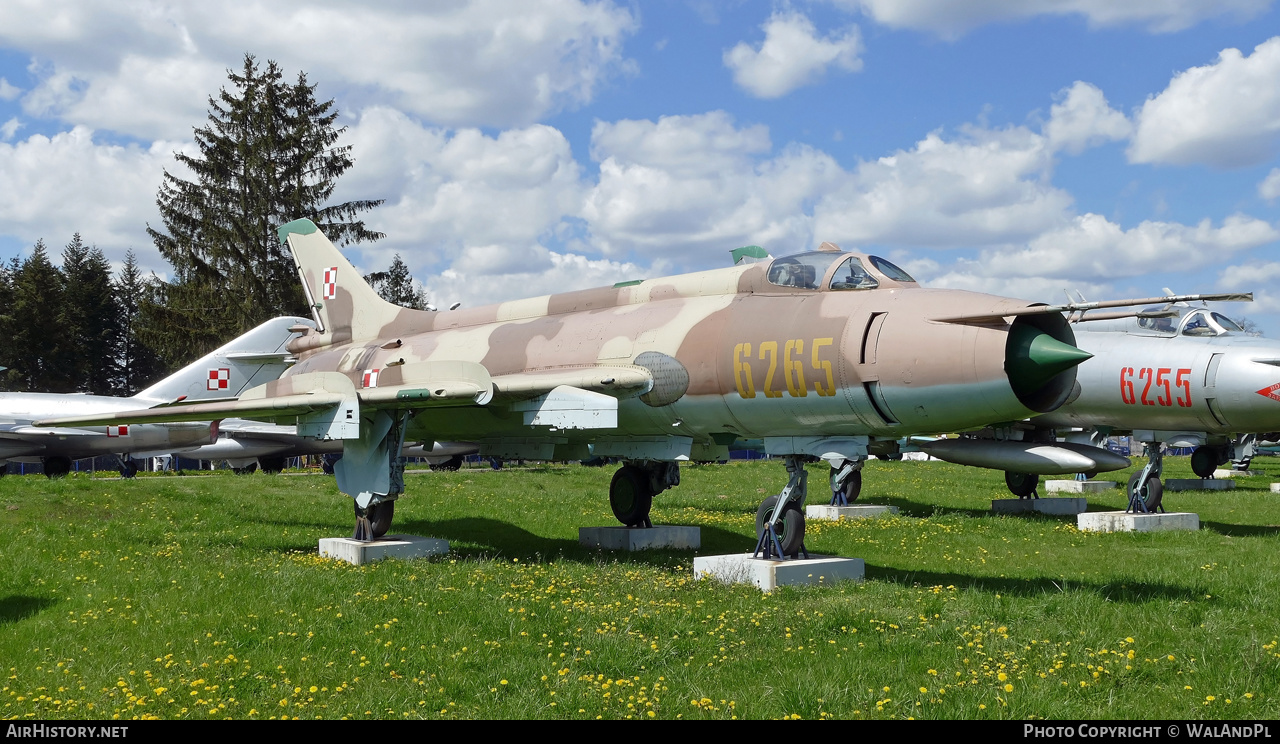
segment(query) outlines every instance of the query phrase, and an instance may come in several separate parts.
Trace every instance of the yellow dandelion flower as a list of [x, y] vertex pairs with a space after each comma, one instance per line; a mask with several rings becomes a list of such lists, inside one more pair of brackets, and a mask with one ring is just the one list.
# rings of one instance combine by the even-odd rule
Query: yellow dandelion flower
[[1005, 684], [1003, 689], [1007, 692], [1012, 692], [1014, 688], [1012, 684], [1008, 683], [1006, 684]]

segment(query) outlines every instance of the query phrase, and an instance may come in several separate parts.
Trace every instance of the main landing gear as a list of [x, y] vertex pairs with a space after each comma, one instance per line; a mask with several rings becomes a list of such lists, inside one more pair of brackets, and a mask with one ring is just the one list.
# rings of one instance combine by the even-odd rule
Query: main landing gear
[[1137, 513], [1151, 513], [1162, 510], [1161, 505], [1163, 486], [1161, 479], [1163, 464], [1162, 445], [1158, 442], [1147, 442], [1146, 447], [1149, 461], [1141, 470], [1134, 473], [1129, 479], [1126, 490], [1129, 500], [1127, 511]]
[[1040, 479], [1039, 475], [1035, 474], [1006, 471], [1005, 476], [1006, 485], [1009, 491], [1020, 499], [1039, 498], [1037, 491]]
[[[793, 558], [801, 555], [808, 557], [804, 544], [805, 521], [803, 506], [807, 493], [807, 473], [804, 467], [804, 457], [797, 455], [788, 455], [783, 459], [790, 478], [781, 493], [765, 500], [757, 511], [756, 523], [758, 539], [752, 556], [769, 559]], [[837, 488], [833, 478], [833, 492]], [[852, 471], [861, 474], [857, 468]]]
[[654, 495], [680, 483], [678, 462], [630, 461], [616, 472], [611, 482], [609, 492], [610, 506], [616, 518], [627, 527], [652, 527], [649, 515]]
[[1194, 448], [1191, 457], [1191, 466], [1194, 473], [1201, 479], [1212, 479], [1217, 468], [1231, 460], [1231, 449], [1230, 445], [1215, 446], [1211, 445], [1204, 445]]
[[122, 478], [131, 478], [135, 477], [139, 470], [138, 464], [127, 456], [118, 456], [118, 470]]
[[72, 467], [72, 462], [70, 458], [63, 456], [51, 456], [42, 458], [42, 462], [44, 473], [49, 479], [64, 477], [69, 473]]

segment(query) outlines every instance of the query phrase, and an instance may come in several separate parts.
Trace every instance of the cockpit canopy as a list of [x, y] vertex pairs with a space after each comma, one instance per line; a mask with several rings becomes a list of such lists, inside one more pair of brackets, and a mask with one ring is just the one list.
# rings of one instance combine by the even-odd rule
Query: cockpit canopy
[[878, 256], [862, 256], [833, 251], [815, 251], [778, 258], [774, 260], [767, 270], [767, 280], [774, 285], [814, 290], [822, 289], [822, 283], [832, 266], [836, 268], [825, 288], [832, 290], [857, 290], [878, 288], [885, 279], [893, 283], [915, 283], [914, 279], [901, 268]]
[[[1163, 335], [1180, 335], [1200, 337], [1218, 336], [1230, 333], [1247, 333], [1238, 323], [1223, 315], [1205, 308], [1186, 310], [1179, 316], [1151, 317], [1138, 317], [1137, 324], [1140, 329]], [[1158, 307], [1145, 308], [1143, 312], [1157, 312], [1163, 309]]]

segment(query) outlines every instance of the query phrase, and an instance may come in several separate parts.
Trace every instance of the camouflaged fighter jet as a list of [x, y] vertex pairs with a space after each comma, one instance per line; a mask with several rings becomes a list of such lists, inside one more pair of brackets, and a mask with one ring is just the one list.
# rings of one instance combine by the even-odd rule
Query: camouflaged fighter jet
[[[1254, 454], [1257, 438], [1274, 439], [1280, 431], [1280, 342], [1247, 334], [1236, 322], [1217, 312], [1172, 301], [1143, 310], [1134, 317], [1099, 320], [1076, 329], [1079, 345], [1095, 355], [1077, 371], [1080, 393], [1054, 412], [1032, 419], [1033, 426], [1061, 431], [1083, 427], [1085, 437], [1102, 438], [1113, 433], [1127, 433], [1146, 444], [1148, 464], [1130, 477], [1128, 488], [1133, 508], [1153, 511], [1162, 503], [1162, 445], [1195, 447], [1190, 464], [1199, 478], [1212, 478], [1215, 468], [1235, 458], [1242, 470]], [[1236, 300], [1251, 299], [1251, 295], [1227, 296]]]
[[284, 347], [295, 334], [291, 327], [312, 323], [306, 318], [280, 317], [268, 321], [131, 397], [115, 397], [94, 395], [14, 392], [0, 393], [0, 476], [7, 467], [4, 461], [41, 462], [48, 477], [67, 475], [75, 459], [117, 454], [122, 476], [131, 478], [139, 469], [130, 457], [144, 457], [192, 450], [217, 438], [217, 431], [204, 423], [130, 426], [39, 428], [30, 425], [34, 420], [63, 415], [123, 411], [184, 401], [234, 398], [246, 390], [278, 378], [292, 359]]
[[806, 460], [820, 458], [832, 465], [835, 489], [873, 453], [892, 451], [905, 434], [964, 430], [1052, 411], [1066, 400], [1075, 383], [1075, 366], [1090, 356], [1073, 346], [1074, 335], [1061, 312], [1042, 312], [1032, 303], [965, 291], [921, 288], [905, 271], [880, 257], [842, 251], [828, 242], [811, 252], [728, 268], [444, 312], [412, 311], [383, 301], [310, 220], [298, 220], [278, 228], [294, 257], [318, 327], [288, 345], [299, 361], [283, 377], [228, 402], [45, 421], [41, 425], [206, 420], [232, 416], [296, 425], [300, 435], [342, 441], [344, 456], [335, 466], [339, 488], [354, 498], [358, 540], [385, 534], [404, 486], [399, 454], [402, 441], [476, 441], [484, 456], [575, 461], [592, 456], [623, 459], [608, 493], [615, 516], [626, 525], [647, 525], [653, 495], [679, 483], [679, 460], [724, 458], [736, 439], [761, 438], [768, 453], [783, 456], [790, 478], [779, 496], [764, 501], [758, 515], [762, 552], [791, 556], [803, 550]]

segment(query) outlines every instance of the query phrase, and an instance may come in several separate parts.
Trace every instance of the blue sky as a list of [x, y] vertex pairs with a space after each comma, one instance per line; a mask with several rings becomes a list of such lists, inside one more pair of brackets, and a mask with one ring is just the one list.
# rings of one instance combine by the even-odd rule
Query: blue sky
[[13, 1], [0, 11], [0, 259], [29, 249], [38, 237], [57, 249], [77, 230], [118, 262], [131, 247], [143, 265], [163, 275], [167, 268], [146, 236], [161, 175], [204, 119], [207, 99], [247, 52], [307, 75], [339, 107], [357, 163], [340, 184], [339, 198], [385, 198], [365, 221], [389, 237], [348, 254], [365, 270], [381, 269], [399, 252], [438, 302], [471, 304], [727, 265], [729, 249], [754, 242], [779, 255], [833, 242], [890, 256], [926, 283], [1057, 302], [1068, 287], [1092, 299], [1251, 289], [1259, 301], [1225, 310], [1254, 319], [1270, 337], [1280, 336], [1280, 22], [1273, 0], [1155, 0], [1120, 4], [1101, 0], [846, 0], [738, 1], [488, 0], [424, 3], [205, 3], [189, 9], [156, 2]]

